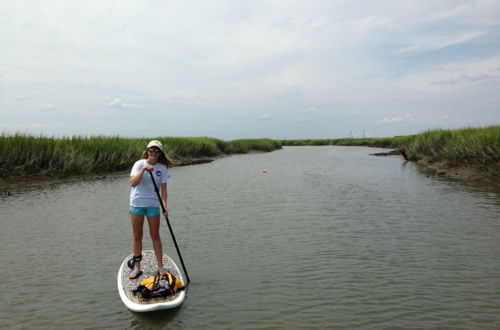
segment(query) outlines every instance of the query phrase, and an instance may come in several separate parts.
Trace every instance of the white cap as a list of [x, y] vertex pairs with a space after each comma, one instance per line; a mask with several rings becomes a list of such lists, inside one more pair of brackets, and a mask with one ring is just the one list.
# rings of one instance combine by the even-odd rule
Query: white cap
[[148, 143], [147, 148], [153, 147], [157, 147], [158, 148], [163, 152], [163, 147], [161, 142], [157, 140], [153, 140]]

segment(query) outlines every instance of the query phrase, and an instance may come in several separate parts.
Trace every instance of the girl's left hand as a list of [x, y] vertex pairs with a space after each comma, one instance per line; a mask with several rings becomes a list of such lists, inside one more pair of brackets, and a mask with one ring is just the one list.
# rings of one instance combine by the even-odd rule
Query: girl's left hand
[[162, 212], [162, 215], [166, 217], [168, 217], [168, 209], [165, 208], [165, 212]]

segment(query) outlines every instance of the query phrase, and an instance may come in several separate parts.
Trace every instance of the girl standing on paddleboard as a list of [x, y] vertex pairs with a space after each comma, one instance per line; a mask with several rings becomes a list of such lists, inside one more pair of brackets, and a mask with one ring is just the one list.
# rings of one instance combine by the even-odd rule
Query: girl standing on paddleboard
[[163, 254], [162, 249], [162, 245], [159, 233], [160, 221], [160, 205], [150, 173], [151, 171], [158, 187], [160, 185], [161, 198], [165, 208], [164, 216], [168, 216], [167, 199], [167, 184], [170, 180], [170, 175], [168, 169], [173, 163], [164, 152], [161, 142], [155, 140], [151, 140], [142, 154], [141, 159], [134, 163], [130, 176], [130, 181], [131, 187], [129, 212], [130, 212], [133, 235], [133, 250], [134, 256], [127, 264], [132, 270], [128, 277], [132, 279], [138, 278], [142, 273], [140, 264], [142, 259], [142, 244], [144, 217], [146, 216], [148, 221], [150, 234], [152, 241], [153, 247], [157, 260], [159, 273], [162, 274], [168, 272], [164, 268], [162, 258]]

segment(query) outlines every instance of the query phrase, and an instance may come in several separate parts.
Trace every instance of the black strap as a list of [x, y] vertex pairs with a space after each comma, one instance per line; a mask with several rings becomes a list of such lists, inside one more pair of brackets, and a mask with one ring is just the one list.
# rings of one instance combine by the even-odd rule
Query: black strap
[[130, 269], [133, 269], [135, 265], [136, 262], [140, 262], [142, 259], [142, 253], [141, 255], [135, 256], [128, 261], [127, 264]]
[[159, 286], [160, 276], [156, 276], [154, 277], [154, 281], [153, 285], [152, 290], [158, 290], [159, 288]]

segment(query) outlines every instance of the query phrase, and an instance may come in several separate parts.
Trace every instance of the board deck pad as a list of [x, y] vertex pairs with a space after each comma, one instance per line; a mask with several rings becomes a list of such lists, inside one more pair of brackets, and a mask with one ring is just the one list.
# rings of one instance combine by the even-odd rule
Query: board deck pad
[[[141, 281], [148, 277], [153, 276], [158, 274], [158, 268], [155, 253], [151, 250], [145, 250], [142, 254], [141, 268], [142, 274], [141, 276], [135, 279], [129, 279], [128, 275], [133, 271], [126, 265], [126, 261], [132, 258], [134, 254], [131, 254], [125, 259], [121, 268], [121, 285], [127, 298], [131, 301], [137, 304], [146, 305], [158, 304], [159, 303], [173, 301], [178, 298], [182, 291], [178, 292], [174, 295], [166, 297], [161, 297], [149, 299], [143, 299], [140, 295], [136, 296], [133, 295], [132, 290], [136, 289], [140, 284]], [[163, 256], [163, 261], [164, 267], [171, 273], [184, 281], [184, 279], [176, 265], [170, 257], [164, 253]]]

